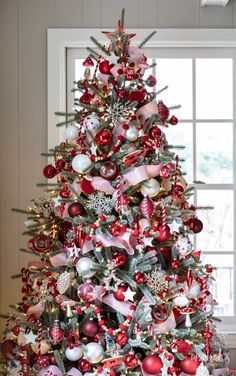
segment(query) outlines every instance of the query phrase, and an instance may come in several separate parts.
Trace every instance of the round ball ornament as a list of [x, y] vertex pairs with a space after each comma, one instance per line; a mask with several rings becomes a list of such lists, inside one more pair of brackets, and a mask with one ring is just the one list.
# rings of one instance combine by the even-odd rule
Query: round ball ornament
[[156, 179], [152, 178], [150, 179], [145, 181], [141, 183], [141, 185], [140, 190], [144, 197], [145, 196], [154, 197], [159, 193], [160, 189], [160, 185], [158, 181]]
[[126, 132], [125, 136], [126, 140], [130, 141], [131, 142], [136, 141], [138, 139], [139, 135], [139, 129], [138, 131], [137, 127], [131, 126]]
[[159, 233], [159, 234], [156, 238], [157, 241], [159, 242], [163, 242], [167, 241], [170, 237], [171, 236], [170, 229], [168, 225], [160, 225], [157, 229], [157, 230]]
[[118, 254], [115, 254], [113, 259], [111, 260], [115, 263], [115, 267], [118, 268], [123, 266], [127, 263], [127, 259], [125, 255], [120, 253], [116, 253]]
[[179, 236], [178, 240], [176, 241], [175, 246], [180, 257], [181, 258], [183, 258], [192, 252], [192, 244], [188, 236]]
[[90, 362], [86, 359], [82, 359], [78, 362], [78, 366], [80, 370], [84, 372], [88, 372], [89, 371], [91, 366]]
[[88, 361], [93, 364], [98, 363], [102, 360], [104, 356], [104, 352], [103, 347], [99, 344], [95, 342], [91, 342], [86, 345], [86, 351], [87, 349], [86, 356]]
[[87, 282], [78, 287], [77, 293], [78, 297], [82, 299], [82, 300], [86, 302], [90, 302], [94, 300], [94, 295], [95, 287], [89, 282]]
[[162, 134], [161, 129], [156, 126], [152, 126], [149, 131], [149, 135], [152, 139], [156, 141], [160, 139]]
[[101, 62], [99, 66], [99, 71], [103, 74], [109, 75], [111, 73], [110, 69], [111, 71], [111, 66], [108, 60], [105, 60]]
[[85, 131], [89, 131], [93, 134], [94, 134], [100, 125], [100, 118], [94, 113], [93, 113], [89, 115], [84, 119], [83, 125], [85, 129]]
[[115, 180], [114, 179], [117, 177], [118, 173], [118, 169], [115, 163], [111, 161], [106, 161], [102, 166], [100, 169], [100, 175], [105, 179], [109, 181]]
[[48, 356], [44, 355], [40, 355], [39, 357], [38, 355], [37, 362], [37, 363], [40, 367], [41, 368], [48, 367], [49, 365], [49, 360]]
[[114, 292], [114, 298], [119, 301], [123, 301], [125, 300], [125, 296], [124, 296], [123, 292], [127, 291], [128, 287], [129, 286], [123, 285], [119, 285], [117, 291]]
[[102, 129], [104, 130], [98, 132], [95, 137], [95, 140], [97, 144], [103, 146], [107, 146], [111, 143], [112, 139], [112, 134], [109, 130], [105, 129]]
[[199, 365], [199, 361], [195, 359], [190, 358], [192, 357], [187, 356], [185, 359], [180, 362], [180, 366], [183, 372], [187, 373], [188, 374], [193, 375], [195, 374], [197, 369]]
[[145, 281], [145, 277], [144, 273], [140, 272], [135, 272], [132, 278], [133, 278], [134, 281], [138, 284], [143, 284]]
[[149, 356], [145, 357], [142, 363], [142, 367], [144, 372], [148, 373], [150, 375], [155, 375], [159, 373], [160, 373], [161, 369], [163, 366], [162, 362], [159, 356], [153, 355], [147, 355]]
[[151, 75], [147, 78], [146, 82], [147, 86], [152, 87], [154, 87], [156, 85], [157, 81], [155, 76]]
[[[48, 340], [43, 339], [41, 342], [41, 346], [40, 347], [41, 351], [41, 355], [43, 355], [47, 353], [48, 353], [51, 348], [51, 346]], [[34, 353], [38, 354], [38, 342], [36, 342], [31, 344], [31, 349], [32, 349]]]
[[14, 341], [10, 340], [6, 340], [1, 343], [1, 353], [2, 353], [4, 357], [9, 359], [13, 350], [16, 346], [16, 343]]
[[38, 251], [36, 252], [44, 253], [50, 248], [50, 244], [51, 244], [50, 238], [42, 233], [40, 233], [40, 234], [34, 237], [32, 242], [33, 244], [34, 250]]
[[169, 121], [169, 124], [174, 125], [176, 125], [178, 122], [178, 118], [174, 116], [172, 116]]
[[118, 333], [115, 338], [116, 343], [122, 346], [124, 346], [128, 341], [128, 337], [123, 333]]
[[68, 208], [68, 213], [72, 218], [77, 216], [81, 216], [85, 213], [85, 209], [84, 208], [80, 203], [76, 202], [71, 204], [70, 205]]
[[168, 319], [169, 315], [169, 313], [165, 306], [163, 305], [159, 305], [161, 306], [157, 306], [153, 307], [153, 308], [151, 312], [152, 317], [154, 320], [156, 324], [160, 324], [164, 322]]
[[98, 333], [99, 329], [98, 323], [94, 320], [87, 320], [83, 325], [82, 330], [85, 335], [89, 337], [93, 337]]
[[78, 261], [76, 265], [76, 269], [78, 273], [81, 277], [88, 278], [92, 277], [96, 272], [91, 270], [92, 266], [96, 265], [95, 264], [91, 258], [87, 257], [81, 257]]
[[44, 167], [43, 171], [43, 175], [48, 179], [50, 179], [56, 176], [57, 172], [56, 168], [55, 167], [51, 165], [48, 165]]
[[67, 126], [67, 127], [65, 131], [65, 138], [70, 141], [75, 140], [78, 138], [78, 134], [79, 130], [75, 125], [71, 125]]
[[132, 369], [136, 367], [137, 367], [138, 363], [138, 361], [137, 357], [133, 354], [127, 354], [126, 356], [125, 354], [124, 360], [124, 364], [128, 367]]
[[197, 233], [201, 232], [203, 228], [203, 223], [197, 218], [190, 218], [188, 222], [188, 226], [192, 232], [196, 234]]
[[16, 325], [12, 327], [11, 330], [15, 336], [18, 336], [20, 332], [20, 326], [18, 325]]
[[78, 346], [77, 348], [76, 346], [72, 348], [68, 347], [65, 352], [66, 358], [71, 361], [75, 361], [79, 360], [82, 356], [83, 355], [81, 347]]
[[72, 166], [73, 170], [77, 172], [78, 173], [85, 174], [90, 171], [90, 170], [92, 167], [92, 163], [90, 159], [87, 155], [83, 154], [78, 154], [80, 155], [75, 156], [72, 161]]

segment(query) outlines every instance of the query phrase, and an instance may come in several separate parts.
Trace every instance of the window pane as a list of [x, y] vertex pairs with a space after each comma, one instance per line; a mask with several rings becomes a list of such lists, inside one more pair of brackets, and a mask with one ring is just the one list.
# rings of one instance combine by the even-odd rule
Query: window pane
[[196, 150], [197, 154], [196, 167], [196, 179], [208, 183], [233, 183], [233, 127], [231, 123], [197, 123], [196, 130]]
[[203, 251], [233, 251], [233, 220], [234, 206], [233, 191], [229, 190], [197, 190], [197, 206], [213, 206], [214, 210], [199, 210], [198, 216], [202, 221], [204, 226], [202, 231], [196, 236], [197, 248]]
[[211, 291], [214, 297], [218, 304], [214, 308], [215, 314], [218, 316], [228, 316], [234, 314], [234, 268], [233, 269], [234, 261], [234, 255], [203, 255], [202, 260], [203, 258], [204, 265], [208, 263], [217, 268], [213, 273], [216, 280], [212, 286]]
[[161, 93], [157, 98], [161, 99], [169, 106], [177, 105], [181, 105], [180, 109], [171, 111], [173, 114], [182, 119], [192, 119], [192, 59], [160, 59], [156, 58], [156, 65], [157, 91], [164, 87], [168, 84], [168, 89]]
[[180, 159], [184, 159], [184, 162], [180, 162], [182, 172], [186, 173], [186, 179], [189, 183], [193, 181], [193, 155], [192, 150], [193, 152], [192, 123], [179, 123], [175, 126], [170, 126], [164, 130], [169, 145], [177, 146], [178, 145], [185, 146], [185, 149], [179, 149], [181, 150], [176, 149], [172, 150], [179, 155]]
[[233, 82], [232, 59], [196, 59], [196, 113], [197, 119], [232, 119], [233, 89]]

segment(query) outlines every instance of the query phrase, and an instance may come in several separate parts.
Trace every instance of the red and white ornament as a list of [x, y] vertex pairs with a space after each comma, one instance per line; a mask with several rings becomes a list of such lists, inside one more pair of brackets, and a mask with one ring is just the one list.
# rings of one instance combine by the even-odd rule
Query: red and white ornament
[[85, 129], [85, 131], [88, 131], [92, 133], [93, 136], [99, 127], [101, 122], [99, 117], [94, 113], [93, 113], [89, 115], [84, 119], [83, 125]]
[[56, 345], [61, 342], [64, 336], [64, 333], [60, 326], [59, 321], [57, 320], [55, 320], [53, 325], [49, 328], [49, 332], [48, 332], [50, 340], [51, 340], [54, 345]]
[[188, 236], [186, 235], [184, 236], [179, 236], [175, 244], [175, 246], [179, 255], [180, 258], [183, 258], [190, 254], [192, 251], [192, 247], [193, 247], [191, 242]]
[[154, 209], [153, 210], [153, 205], [151, 200], [147, 195], [142, 201], [140, 205], [140, 210], [142, 214], [145, 218], [150, 219], [152, 216]]
[[90, 302], [94, 300], [95, 287], [89, 282], [86, 282], [78, 287], [77, 293], [78, 297], [85, 301], [86, 302]]

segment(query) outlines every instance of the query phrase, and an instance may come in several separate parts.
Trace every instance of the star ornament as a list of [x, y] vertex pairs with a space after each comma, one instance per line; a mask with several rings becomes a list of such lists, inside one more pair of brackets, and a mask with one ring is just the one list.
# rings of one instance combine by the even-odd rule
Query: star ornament
[[175, 232], [179, 233], [179, 229], [182, 225], [182, 222], [180, 223], [175, 220], [171, 223], [170, 228], [170, 230], [171, 234]]
[[24, 335], [24, 336], [26, 340], [25, 344], [26, 343], [27, 344], [31, 343], [35, 343], [36, 339], [38, 336], [33, 333], [31, 329], [31, 331], [29, 333]]
[[122, 50], [126, 40], [128, 39], [129, 40], [133, 38], [136, 34], [129, 34], [125, 33], [122, 23], [119, 19], [118, 24], [118, 28], [113, 32], [109, 32], [103, 31], [102, 33], [106, 35], [106, 36], [110, 41], [111, 44], [110, 45], [108, 49], [109, 52], [111, 50], [111, 46], [113, 49], [117, 49], [115, 48]]
[[123, 291], [124, 298], [125, 296], [125, 301], [133, 301], [134, 297], [134, 295], [137, 293], [133, 292], [129, 287], [124, 293]]

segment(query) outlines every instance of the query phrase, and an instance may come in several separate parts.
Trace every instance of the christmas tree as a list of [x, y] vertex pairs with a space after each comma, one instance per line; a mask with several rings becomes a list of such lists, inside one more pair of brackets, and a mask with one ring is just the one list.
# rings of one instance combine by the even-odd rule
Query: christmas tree
[[46, 166], [42, 172], [49, 182], [44, 184], [46, 193], [43, 198], [33, 200], [32, 206], [23, 212], [27, 217], [25, 234], [31, 236], [26, 249], [21, 250], [40, 256], [40, 260], [31, 262], [21, 271], [22, 285], [22, 300], [8, 318], [1, 349], [7, 361], [5, 369], [7, 375], [72, 375], [133, 376], [192, 374], [207, 375], [215, 368], [227, 367], [228, 354], [223, 340], [217, 334], [212, 310], [213, 299], [209, 289], [213, 279], [211, 265], [203, 265], [200, 260], [200, 251], [194, 250], [190, 237], [202, 231], [203, 225], [197, 214], [197, 208], [187, 202], [194, 190], [188, 186], [181, 170], [181, 160], [173, 153], [174, 145], [168, 145], [165, 135], [165, 127], [177, 126], [178, 119], [169, 112], [177, 107], [169, 107], [160, 100], [162, 89], [156, 90], [156, 77], [146, 74], [150, 68], [141, 48], [153, 34], [138, 46], [130, 44], [134, 34], [127, 34], [123, 28], [123, 13], [115, 32], [105, 32], [109, 44], [105, 47], [92, 37], [96, 49], [89, 48], [89, 55], [83, 63], [85, 76], [75, 83], [80, 96], [75, 99], [75, 112], [58, 114], [66, 119], [57, 125], [65, 127], [65, 140], [44, 156], [55, 158], [54, 163]]

